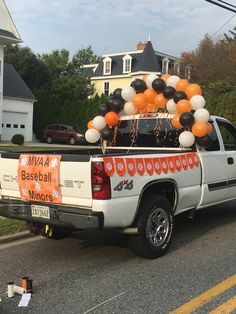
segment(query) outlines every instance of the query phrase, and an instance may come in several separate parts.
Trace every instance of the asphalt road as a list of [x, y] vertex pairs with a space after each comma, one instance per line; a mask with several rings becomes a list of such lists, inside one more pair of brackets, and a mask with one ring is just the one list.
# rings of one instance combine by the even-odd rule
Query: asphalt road
[[[228, 300], [232, 300], [234, 309], [231, 313], [236, 313], [236, 304], [235, 300], [236, 290], [236, 202], [232, 202], [224, 205], [217, 206], [197, 212], [193, 222], [184, 215], [176, 217], [176, 231], [170, 249], [166, 255], [158, 259], [148, 260], [137, 257], [127, 248], [125, 236], [110, 231], [94, 232], [77, 232], [73, 237], [58, 241], [45, 239], [40, 237], [7, 244], [0, 245], [0, 294], [2, 298], [0, 309], [0, 314], [23, 313], [45, 313], [49, 314], [68, 313], [93, 313], [157, 313], [164, 314], [172, 311], [206, 291], [207, 303], [199, 307], [193, 313], [222, 313], [212, 311]], [[25, 276], [30, 276], [33, 280], [34, 293], [27, 308], [17, 307], [21, 296], [17, 295], [13, 298], [6, 298], [5, 293], [8, 281], [13, 281], [19, 285], [20, 279]], [[225, 289], [213, 288], [219, 292], [211, 300], [211, 288], [221, 282]], [[233, 276], [233, 284], [227, 288], [225, 280]], [[188, 313], [181, 309], [174, 313]]]

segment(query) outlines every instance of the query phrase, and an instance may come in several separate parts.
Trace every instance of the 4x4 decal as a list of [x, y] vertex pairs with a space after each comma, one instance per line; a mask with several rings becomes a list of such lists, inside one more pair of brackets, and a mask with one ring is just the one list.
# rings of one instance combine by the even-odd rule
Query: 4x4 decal
[[133, 188], [133, 180], [129, 181], [130, 180], [122, 180], [124, 181], [120, 181], [117, 186], [114, 187], [114, 191], [118, 191], [119, 192], [123, 190], [123, 189], [126, 190], [132, 190]]

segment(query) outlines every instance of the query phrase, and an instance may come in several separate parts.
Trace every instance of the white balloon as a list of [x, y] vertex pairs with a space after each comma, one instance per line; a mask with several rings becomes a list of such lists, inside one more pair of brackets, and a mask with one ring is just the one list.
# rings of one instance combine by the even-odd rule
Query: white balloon
[[85, 133], [85, 140], [86, 138], [87, 142], [92, 143], [96, 143], [100, 138], [100, 132], [98, 130], [92, 129], [88, 129]]
[[175, 75], [173, 75], [171, 76], [167, 79], [166, 84], [168, 86], [172, 86], [170, 87], [176, 88], [176, 84], [180, 79], [181, 78]]
[[99, 130], [103, 129], [106, 125], [106, 124], [105, 120], [103, 116], [96, 116], [93, 120], [93, 124], [94, 128], [95, 128]]
[[175, 114], [177, 113], [176, 104], [173, 99], [169, 99], [167, 103], [166, 106], [167, 109], [170, 114]]
[[210, 114], [209, 113], [206, 109], [202, 108], [197, 110], [196, 110], [194, 114], [195, 120], [197, 122], [208, 122], [209, 118], [210, 118]]
[[133, 97], [136, 93], [135, 89], [133, 87], [129, 86], [128, 86], [124, 88], [123, 88], [121, 92], [121, 96], [124, 100], [129, 101], [131, 101]]
[[159, 77], [155, 74], [149, 74], [146, 79], [146, 83], [147, 87], [152, 87], [152, 82]]
[[187, 148], [192, 146], [193, 145], [195, 141], [195, 137], [192, 132], [188, 131], [186, 131], [182, 132], [179, 136], [179, 141], [180, 145]]
[[132, 102], [126, 102], [124, 106], [124, 112], [128, 115], [132, 115], [137, 113], [137, 109]]
[[197, 110], [202, 108], [204, 107], [206, 102], [205, 101], [204, 97], [200, 95], [196, 95], [192, 97], [191, 96], [190, 102], [192, 106], [193, 111], [194, 110]]

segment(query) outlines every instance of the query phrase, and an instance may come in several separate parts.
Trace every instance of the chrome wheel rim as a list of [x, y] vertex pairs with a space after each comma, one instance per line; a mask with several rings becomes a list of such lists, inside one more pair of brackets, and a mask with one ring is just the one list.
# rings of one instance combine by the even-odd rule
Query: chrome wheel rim
[[147, 224], [146, 235], [152, 245], [158, 247], [162, 245], [166, 239], [168, 235], [169, 229], [169, 218], [167, 213], [161, 208], [155, 208], [152, 212], [148, 219]]

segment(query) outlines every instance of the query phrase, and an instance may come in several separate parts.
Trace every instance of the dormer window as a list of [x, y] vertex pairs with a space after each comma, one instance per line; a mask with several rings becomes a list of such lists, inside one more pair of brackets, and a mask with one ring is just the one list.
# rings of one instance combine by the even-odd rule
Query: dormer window
[[132, 58], [130, 55], [126, 55], [122, 58], [123, 60], [123, 73], [129, 73], [131, 72]]
[[106, 57], [103, 61], [103, 74], [106, 75], [110, 75], [111, 73], [111, 65], [112, 59], [110, 57]]
[[168, 73], [169, 63], [169, 59], [166, 57], [162, 59], [162, 73]]

